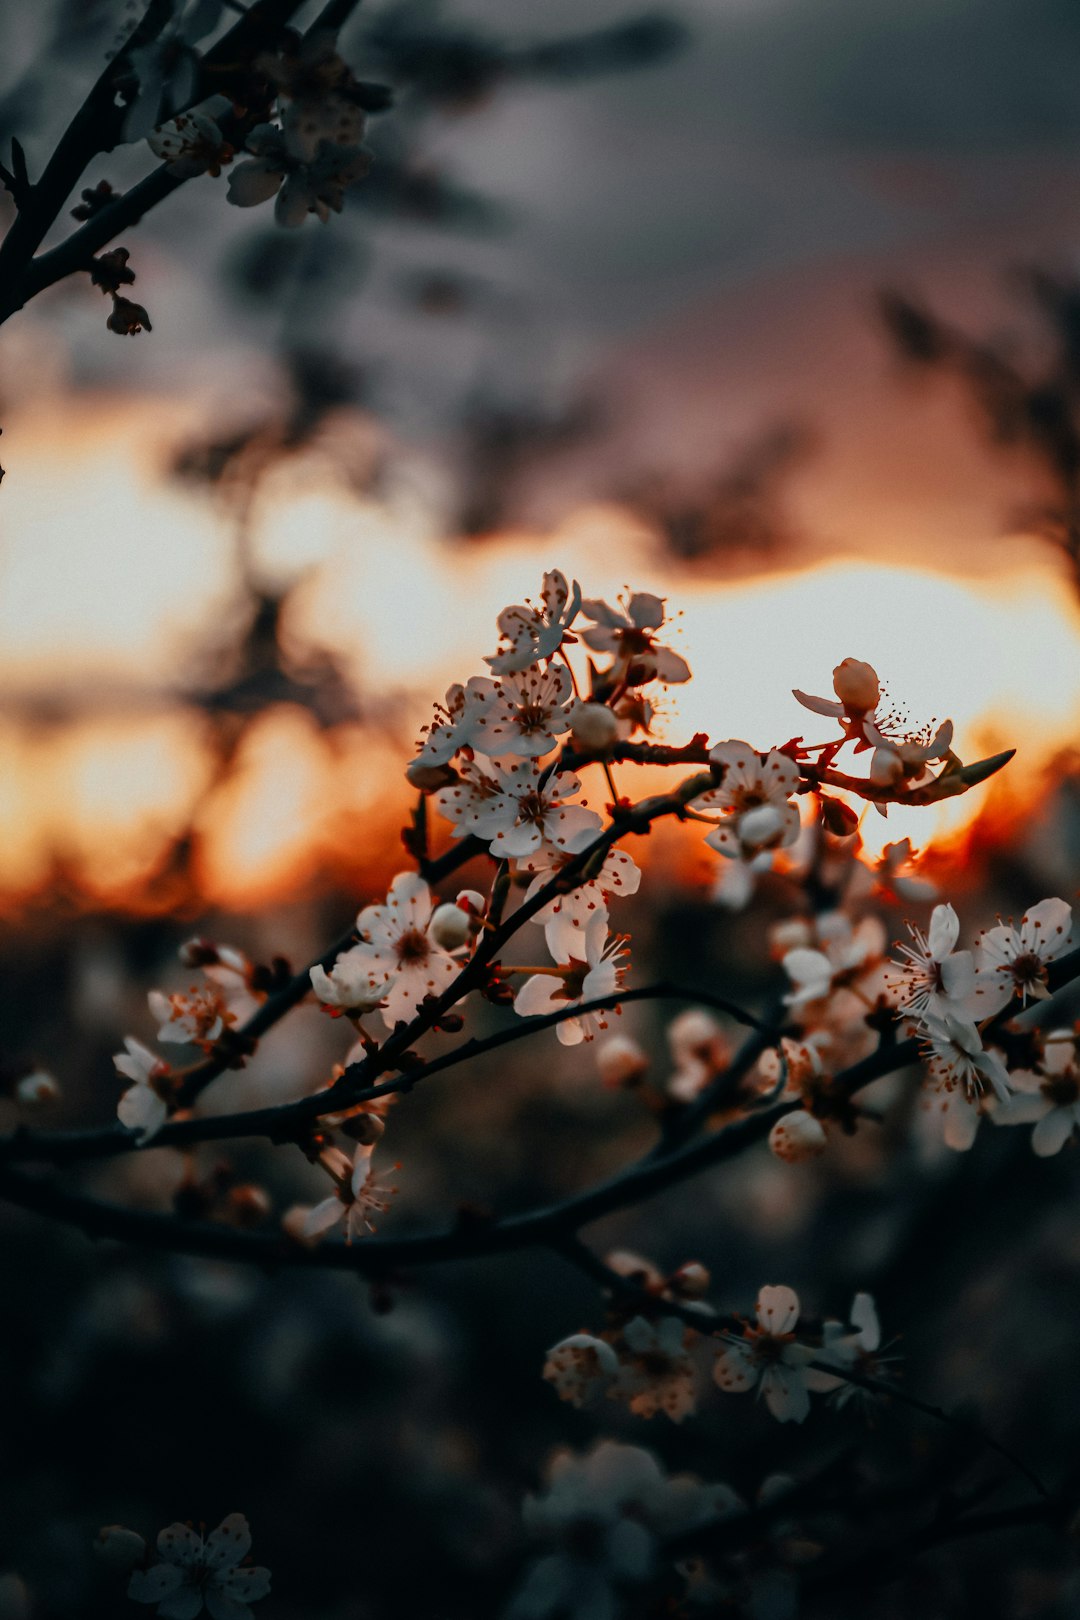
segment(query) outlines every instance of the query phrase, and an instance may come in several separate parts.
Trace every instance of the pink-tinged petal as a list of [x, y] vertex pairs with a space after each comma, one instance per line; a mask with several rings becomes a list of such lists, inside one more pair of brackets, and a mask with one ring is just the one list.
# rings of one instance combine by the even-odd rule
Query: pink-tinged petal
[[875, 748], [870, 761], [870, 781], [876, 783], [878, 787], [892, 787], [894, 783], [899, 782], [904, 773], [904, 762], [894, 748]]
[[541, 1016], [566, 1006], [566, 998], [561, 993], [563, 987], [560, 979], [546, 975], [535, 975], [526, 980], [515, 996], [514, 1009], [521, 1017]]
[[775, 1364], [767, 1368], [762, 1378], [762, 1392], [769, 1411], [780, 1422], [792, 1421], [801, 1423], [809, 1413], [810, 1401], [804, 1372]]
[[642, 874], [640, 869], [628, 853], [620, 849], [614, 849], [606, 856], [597, 881], [605, 894], [623, 897], [635, 894], [639, 890]]
[[844, 715], [845, 709], [842, 703], [808, 694], [798, 689], [792, 689], [792, 694], [800, 704], [815, 713], [832, 718], [839, 718]]
[[714, 1380], [720, 1388], [728, 1392], [743, 1392], [752, 1388], [758, 1381], [759, 1369], [747, 1350], [741, 1345], [733, 1345], [716, 1357], [713, 1372]]
[[955, 1151], [962, 1152], [970, 1150], [976, 1138], [980, 1117], [978, 1110], [959, 1092], [952, 1092], [949, 1097], [944, 1113], [943, 1138], [946, 1146]]
[[744, 741], [732, 739], [714, 745], [710, 750], [709, 757], [711, 763], [721, 767], [727, 772], [738, 772], [747, 775], [756, 776], [760, 768], [760, 763], [757, 753]]
[[797, 1324], [800, 1309], [798, 1297], [793, 1290], [785, 1286], [765, 1286], [759, 1292], [756, 1309], [759, 1326], [770, 1334], [780, 1335], [792, 1332]]
[[1023, 953], [1036, 952], [1044, 962], [1052, 960], [1066, 948], [1072, 923], [1072, 908], [1060, 898], [1050, 898], [1040, 902], [1025, 913], [1020, 930], [1021, 945]]
[[929, 746], [926, 757], [936, 760], [943, 759], [951, 749], [953, 739], [954, 729], [952, 720], [945, 720], [937, 730]]
[[157, 1603], [176, 1591], [184, 1579], [183, 1569], [175, 1563], [161, 1563], [147, 1570], [136, 1570], [131, 1575], [127, 1595], [135, 1601], [142, 1603]]
[[955, 947], [959, 934], [959, 918], [953, 906], [947, 903], [935, 906], [931, 914], [928, 933], [928, 944], [931, 958], [940, 964]]
[[1053, 1156], [1059, 1152], [1072, 1135], [1077, 1123], [1073, 1107], [1058, 1107], [1049, 1112], [1036, 1124], [1032, 1137], [1032, 1149], [1040, 1157]]

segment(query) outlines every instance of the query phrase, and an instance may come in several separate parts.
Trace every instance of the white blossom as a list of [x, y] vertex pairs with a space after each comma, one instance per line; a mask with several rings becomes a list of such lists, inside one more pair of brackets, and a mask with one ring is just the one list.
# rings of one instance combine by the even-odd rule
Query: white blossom
[[1080, 1130], [1080, 1064], [1076, 1038], [1069, 1030], [1055, 1030], [1046, 1035], [1039, 1070], [1012, 1070], [1009, 1078], [1015, 1094], [992, 1114], [994, 1123], [1003, 1125], [1034, 1124], [1032, 1147], [1037, 1156], [1044, 1157], [1056, 1155]]
[[208, 172], [215, 177], [220, 174], [222, 163], [228, 161], [232, 151], [215, 120], [232, 107], [226, 97], [217, 96], [153, 130], [148, 137], [148, 143], [155, 155], [167, 163], [170, 174], [184, 180]]
[[722, 770], [721, 782], [693, 801], [692, 808], [698, 811], [721, 810], [727, 819], [706, 837], [706, 843], [728, 858], [748, 860], [764, 851], [792, 844], [798, 837], [800, 824], [798, 810], [791, 797], [800, 782], [799, 768], [789, 756], [775, 749], [762, 756], [742, 741], [732, 740], [715, 745], [710, 751], [710, 761]]
[[503, 674], [497, 683], [495, 697], [490, 705], [474, 713], [467, 740], [476, 750], [490, 757], [513, 756], [535, 758], [550, 752], [570, 727], [570, 711], [574, 703], [573, 684], [569, 670], [565, 666], [553, 664], [545, 668], [533, 664], [522, 671]]
[[[597, 916], [588, 926], [583, 939], [574, 939], [574, 949], [563, 954], [553, 952], [560, 967], [548, 973], [535, 974], [527, 979], [515, 997], [514, 1008], [522, 1016], [541, 1016], [579, 1006], [583, 1003], [612, 996], [622, 982], [624, 943], [618, 935], [608, 939], [606, 918]], [[592, 1039], [597, 1030], [607, 1028], [607, 1013], [594, 1011], [564, 1018], [555, 1028], [561, 1044], [572, 1045]]]
[[244, 1515], [231, 1513], [205, 1540], [188, 1525], [176, 1523], [159, 1533], [156, 1546], [163, 1562], [132, 1573], [127, 1595], [138, 1603], [157, 1604], [157, 1613], [165, 1620], [195, 1620], [205, 1607], [212, 1620], [247, 1620], [251, 1613], [249, 1604], [269, 1594], [270, 1573], [266, 1568], [241, 1564], [251, 1548], [251, 1535]]
[[606, 1393], [619, 1371], [619, 1359], [613, 1347], [604, 1340], [585, 1333], [578, 1333], [565, 1338], [549, 1350], [543, 1371], [543, 1378], [552, 1384], [560, 1399], [580, 1408]]
[[499, 634], [509, 645], [485, 660], [495, 674], [501, 675], [523, 670], [545, 658], [551, 657], [566, 640], [575, 640], [568, 630], [581, 608], [581, 592], [577, 581], [570, 587], [561, 571], [553, 570], [544, 574], [539, 608], [526, 603], [504, 608], [498, 619]]
[[685, 660], [671, 649], [658, 644], [654, 633], [665, 623], [665, 600], [648, 593], [635, 593], [625, 600], [620, 597], [620, 608], [616, 609], [601, 600], [587, 600], [582, 603], [582, 612], [595, 623], [582, 634], [582, 639], [592, 650], [613, 655], [617, 666], [625, 668], [628, 681], [636, 686], [655, 679], [665, 684], [677, 684], [689, 680], [691, 672]]
[[430, 928], [434, 904], [428, 884], [415, 873], [401, 873], [393, 880], [385, 904], [365, 906], [356, 919], [361, 942], [350, 949], [350, 973], [366, 970], [374, 980], [385, 979], [386, 1018], [390, 1024], [412, 1017], [425, 997], [442, 993], [460, 970], [460, 964], [433, 938]]
[[393, 978], [384, 962], [374, 965], [369, 953], [356, 946], [340, 954], [328, 972], [319, 964], [310, 969], [311, 986], [320, 1003], [327, 1007], [364, 1014], [380, 1005], [393, 983]]
[[625, 1401], [632, 1413], [649, 1419], [661, 1410], [674, 1422], [680, 1422], [696, 1408], [695, 1365], [687, 1349], [688, 1328], [679, 1317], [669, 1316], [652, 1321], [638, 1315], [625, 1324], [620, 1336], [618, 1377], [610, 1393], [616, 1398]]
[[975, 988], [974, 958], [970, 951], [955, 951], [960, 926], [956, 910], [948, 903], [934, 906], [927, 932], [910, 923], [906, 925], [913, 944], [896, 946], [902, 959], [886, 979], [899, 1007], [921, 1018], [931, 1013], [942, 1018], [946, 1013], [959, 1013], [966, 1009]]
[[570, 802], [581, 792], [581, 781], [572, 773], [560, 772], [545, 779], [537, 761], [528, 759], [505, 765], [493, 764], [489, 772], [477, 772], [466, 781], [442, 790], [435, 798], [441, 812], [458, 822], [459, 833], [470, 833], [488, 843], [496, 858], [529, 856], [546, 841], [578, 852], [603, 825], [598, 813]]
[[135, 1083], [121, 1096], [117, 1106], [117, 1114], [121, 1124], [137, 1133], [142, 1143], [151, 1138], [165, 1122], [169, 1109], [168, 1103], [170, 1068], [158, 1055], [132, 1037], [125, 1037], [125, 1052], [114, 1056], [113, 1062], [118, 1073]]
[[318, 1240], [339, 1223], [343, 1225], [346, 1243], [351, 1244], [355, 1237], [377, 1230], [371, 1219], [372, 1213], [383, 1213], [389, 1208], [389, 1200], [397, 1191], [396, 1187], [383, 1185], [374, 1181], [372, 1161], [374, 1145], [361, 1143], [356, 1147], [352, 1164], [336, 1148], [326, 1149], [319, 1160], [335, 1179], [335, 1191], [327, 1198], [306, 1212], [302, 1224], [302, 1235], [308, 1239]]
[[973, 1011], [979, 1019], [1001, 1010], [1015, 995], [1026, 1005], [1028, 998], [1048, 999], [1047, 971], [1049, 964], [1067, 950], [1072, 922], [1071, 906], [1059, 898], [1049, 898], [1030, 908], [1024, 915], [1018, 930], [1007, 924], [999, 924], [982, 933], [976, 941], [978, 957]]
[[756, 1306], [757, 1327], [745, 1324], [742, 1337], [729, 1343], [717, 1357], [714, 1367], [714, 1377], [721, 1390], [743, 1392], [757, 1386], [773, 1416], [779, 1421], [803, 1421], [810, 1411], [809, 1392], [816, 1384], [808, 1364], [813, 1358], [812, 1350], [796, 1340], [795, 1333], [800, 1309], [797, 1295], [789, 1287], [769, 1286], [761, 1289]]
[[[555, 897], [533, 917], [532, 921], [544, 927], [548, 948], [557, 959], [565, 960], [568, 954], [575, 954], [574, 941], [581, 940], [594, 917], [607, 916], [607, 902], [610, 898], [630, 896], [638, 892], [642, 874], [631, 856], [622, 849], [614, 848], [606, 852], [602, 866], [596, 876]], [[575, 858], [572, 851], [546, 842], [518, 862], [518, 870], [532, 876], [523, 900], [529, 901]]]

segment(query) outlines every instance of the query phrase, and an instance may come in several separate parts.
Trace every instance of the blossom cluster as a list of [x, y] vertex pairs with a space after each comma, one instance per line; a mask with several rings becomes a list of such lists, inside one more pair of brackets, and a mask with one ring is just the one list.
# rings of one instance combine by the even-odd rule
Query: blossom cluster
[[865, 1292], [855, 1296], [848, 1325], [829, 1319], [813, 1336], [797, 1334], [801, 1303], [792, 1289], [778, 1285], [760, 1289], [753, 1321], [737, 1316], [733, 1325], [720, 1322], [700, 1297], [710, 1284], [705, 1268], [691, 1262], [666, 1280], [639, 1257], [620, 1254], [609, 1258], [609, 1267], [639, 1288], [642, 1311], [627, 1318], [621, 1302], [612, 1311], [612, 1323], [600, 1333], [576, 1332], [550, 1348], [543, 1372], [560, 1398], [579, 1408], [605, 1397], [624, 1403], [634, 1415], [649, 1419], [661, 1411], [677, 1423], [695, 1411], [706, 1377], [727, 1393], [756, 1390], [775, 1419], [802, 1423], [809, 1413], [811, 1392], [834, 1394], [839, 1405], [882, 1373], [881, 1334], [873, 1299]]

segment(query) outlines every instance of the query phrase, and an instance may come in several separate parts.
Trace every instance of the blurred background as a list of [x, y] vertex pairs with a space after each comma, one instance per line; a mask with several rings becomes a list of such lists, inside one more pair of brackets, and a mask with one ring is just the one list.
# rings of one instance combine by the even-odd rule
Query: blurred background
[[[60, 1121], [108, 1121], [118, 1096], [110, 1057], [128, 1032], [148, 1039], [147, 987], [180, 985], [175, 948], [194, 931], [298, 963], [316, 954], [403, 864], [404, 762], [447, 684], [483, 670], [500, 607], [534, 593], [552, 566], [609, 600], [626, 584], [667, 596], [694, 682], [665, 696], [656, 729], [663, 739], [744, 737], [764, 749], [809, 728], [789, 689], [825, 692], [842, 656], [869, 659], [916, 722], [951, 715], [965, 760], [1016, 746], [1011, 768], [963, 800], [863, 825], [867, 855], [908, 834], [971, 930], [1052, 893], [1074, 899], [1080, 867], [1080, 16], [1065, 0], [683, 0], [644, 16], [620, 1], [368, 0], [341, 33], [342, 55], [396, 98], [368, 127], [374, 167], [329, 225], [277, 230], [269, 211], [227, 207], [223, 180], [195, 179], [124, 237], [154, 331], [121, 343], [86, 276], [60, 283], [0, 329], [0, 866], [2, 1061], [43, 1064], [61, 1079]], [[8, 1390], [0, 1561], [27, 1579], [37, 1615], [115, 1614], [125, 1603], [88, 1552], [96, 1525], [247, 1514], [277, 1584], [265, 1613], [346, 1620], [498, 1614], [522, 1567], [519, 1507], [553, 1445], [615, 1433], [752, 1497], [765, 1475], [846, 1460], [866, 1439], [857, 1414], [780, 1431], [760, 1406], [715, 1395], [685, 1428], [562, 1407], [539, 1375], [547, 1345], [602, 1316], [590, 1285], [543, 1255], [420, 1274], [379, 1296], [339, 1276], [263, 1276], [100, 1246], [7, 1212], [0, 1267], [15, 1330], [0, 1339]], [[958, 1161], [907, 1121], [792, 1171], [763, 1153], [597, 1228], [595, 1244], [710, 1265], [722, 1306], [748, 1305], [762, 1281], [792, 1283], [815, 1315], [843, 1313], [854, 1287], [871, 1287], [903, 1345], [910, 1388], [945, 1403], [977, 1395], [992, 1422], [1058, 1471], [1080, 1431], [1069, 1314], [1080, 1284], [1071, 1153], [1046, 1166], [1010, 1131]], [[393, 1151], [404, 1163], [393, 1229], [429, 1228], [460, 1203], [522, 1209], [608, 1173], [650, 1142], [649, 1115], [601, 1084], [587, 1050], [557, 1069], [550, 1037], [416, 1095], [394, 1118]], [[697, 837], [650, 839], [641, 896], [624, 907], [641, 984], [656, 970], [757, 1003], [777, 987], [762, 928], [786, 897], [765, 884], [758, 909], [734, 915], [712, 897], [716, 863]], [[132, 18], [111, 3], [6, 1], [0, 120], [39, 173], [69, 113]], [[1080, 1588], [1066, 1554], [1034, 1534], [935, 1554], [880, 1594], [880, 1614], [1074, 1615]], [[206, 1104], [224, 1109], [297, 1095], [323, 1080], [348, 1043], [310, 1007], [279, 1028], [247, 1071], [218, 1081]], [[874, 1479], [973, 1466], [909, 1411], [879, 1418]], [[165, 1208], [184, 1171], [178, 1155], [159, 1151], [102, 1175], [109, 1194]], [[283, 1207], [313, 1190], [304, 1164], [242, 1148], [230, 1157]], [[145, 144], [91, 163], [83, 183], [129, 185], [150, 167]], [[638, 1007], [623, 1019], [666, 1066], [662, 1017]], [[840, 1590], [807, 1612], [847, 1613]]]

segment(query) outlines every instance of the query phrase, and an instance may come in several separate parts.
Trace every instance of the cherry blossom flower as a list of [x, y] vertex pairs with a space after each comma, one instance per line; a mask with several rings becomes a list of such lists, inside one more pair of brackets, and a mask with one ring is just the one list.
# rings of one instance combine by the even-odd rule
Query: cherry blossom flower
[[[561, 967], [528, 978], [517, 993], [514, 1003], [515, 1011], [523, 1017], [541, 1016], [613, 995], [620, 985], [623, 972], [624, 942], [620, 936], [608, 937], [606, 917], [596, 916], [589, 925], [582, 940], [574, 939], [574, 950], [563, 955], [553, 952]], [[607, 1015], [602, 1011], [564, 1018], [555, 1028], [561, 1044], [574, 1045], [593, 1038], [597, 1030], [607, 1028]]]
[[[841, 1371], [831, 1392], [831, 1404], [839, 1408], [854, 1400], [866, 1401], [873, 1398], [874, 1392], [863, 1389], [842, 1376], [843, 1371], [849, 1370], [867, 1377], [879, 1377], [884, 1363], [890, 1359], [880, 1357], [881, 1330], [875, 1303], [871, 1295], [865, 1292], [855, 1294], [849, 1315], [849, 1326], [829, 1319], [823, 1325], [823, 1346], [815, 1355], [815, 1361], [837, 1366]], [[828, 1376], [819, 1371], [817, 1388], [826, 1392]]]
[[[565, 960], [568, 954], [581, 954], [580, 947], [575, 953], [574, 940], [581, 940], [593, 918], [603, 915], [606, 919], [608, 898], [634, 895], [640, 886], [641, 872], [631, 856], [623, 849], [613, 848], [606, 853], [604, 861], [597, 875], [552, 900], [531, 919], [543, 926], [548, 947], [557, 960]], [[532, 876], [524, 897], [527, 903], [574, 858], [572, 851], [546, 842], [518, 862], [518, 870]]]
[[144, 307], [124, 297], [114, 295], [111, 310], [106, 323], [108, 329], [120, 335], [137, 335], [141, 330], [152, 331], [152, 324]]
[[647, 1581], [654, 1571], [658, 1541], [703, 1526], [731, 1509], [735, 1495], [725, 1484], [708, 1485], [686, 1474], [667, 1478], [650, 1452], [605, 1439], [582, 1458], [561, 1450], [550, 1460], [546, 1492], [526, 1500], [523, 1515], [527, 1530], [552, 1544], [552, 1550], [534, 1562], [505, 1614], [512, 1620], [610, 1620], [619, 1611], [618, 1590]]
[[369, 953], [358, 947], [354, 947], [340, 954], [329, 972], [320, 965], [310, 968], [310, 979], [314, 993], [324, 1006], [360, 1014], [370, 1012], [380, 1005], [394, 981], [385, 965], [374, 966]]
[[365, 964], [372, 978], [385, 980], [386, 1017], [391, 1024], [411, 1017], [427, 995], [438, 995], [456, 976], [460, 965], [433, 937], [430, 930], [434, 904], [429, 886], [415, 873], [401, 873], [393, 880], [385, 904], [365, 906], [356, 919], [361, 943], [351, 948], [349, 972], [359, 974]]
[[1040, 1158], [1056, 1155], [1080, 1130], [1080, 1057], [1075, 1036], [1068, 1030], [1056, 1030], [1046, 1036], [1039, 1070], [1015, 1070], [1010, 1073], [1010, 1083], [1016, 1094], [993, 1113], [994, 1124], [1012, 1125], [1033, 1123], [1032, 1149]]
[[620, 1335], [618, 1377], [610, 1392], [614, 1398], [625, 1401], [632, 1412], [648, 1419], [663, 1410], [673, 1422], [680, 1422], [696, 1408], [695, 1365], [687, 1349], [688, 1328], [680, 1318], [668, 1316], [652, 1322], [638, 1315], [625, 1324]]
[[797, 839], [800, 826], [798, 810], [791, 798], [800, 781], [799, 768], [789, 756], [774, 749], [763, 756], [741, 741], [733, 740], [715, 745], [710, 751], [710, 762], [723, 770], [721, 782], [693, 801], [692, 808], [699, 811], [718, 809], [726, 813], [729, 819], [706, 837], [707, 844], [729, 858], [749, 858], [764, 850], [789, 845]]
[[113, 1062], [118, 1073], [135, 1083], [121, 1096], [117, 1106], [117, 1114], [121, 1124], [136, 1132], [141, 1142], [147, 1142], [161, 1127], [167, 1118], [172, 1087], [170, 1067], [155, 1053], [132, 1037], [125, 1037], [125, 1052], [114, 1056]]
[[373, 1178], [372, 1159], [374, 1144], [357, 1144], [352, 1163], [336, 1148], [326, 1149], [320, 1157], [320, 1162], [336, 1181], [335, 1192], [305, 1213], [301, 1230], [305, 1238], [318, 1240], [339, 1223], [343, 1224], [347, 1245], [366, 1231], [374, 1234], [376, 1228], [371, 1219], [372, 1213], [384, 1213], [398, 1188], [375, 1182]]
[[875, 710], [881, 695], [879, 679], [873, 666], [851, 657], [845, 659], [833, 670], [833, 683], [838, 701], [817, 697], [794, 688], [793, 694], [802, 705], [813, 712], [827, 717], [856, 719]]
[[[1000, 1057], [984, 1049], [979, 1031], [971, 1021], [958, 1014], [946, 1012], [940, 1016], [930, 1013], [923, 1019], [921, 1027], [927, 1043], [927, 1066], [936, 1085], [946, 1092], [957, 1091], [971, 1104], [980, 1096], [988, 1083], [999, 1101], [1004, 1102], [1010, 1096], [1009, 1076]], [[956, 1131], [962, 1134], [963, 1126], [957, 1123]]]
[[492, 765], [490, 772], [475, 771], [465, 783], [444, 789], [435, 796], [440, 811], [458, 821], [459, 834], [470, 833], [489, 843], [493, 854], [497, 857], [527, 857], [548, 841], [574, 852], [580, 851], [602, 827], [601, 818], [592, 810], [568, 803], [582, 791], [579, 777], [565, 771], [545, 778], [536, 760], [521, 760], [511, 765]]
[[613, 655], [619, 668], [625, 669], [625, 678], [630, 685], [640, 685], [655, 679], [665, 684], [677, 684], [689, 680], [691, 672], [685, 660], [671, 649], [658, 645], [655, 634], [665, 623], [665, 604], [663, 599], [648, 593], [635, 593], [627, 599], [619, 598], [621, 610], [612, 608], [604, 601], [594, 599], [582, 602], [582, 612], [595, 622], [592, 627], [583, 632], [582, 639], [592, 650]]
[[553, 1385], [559, 1398], [579, 1408], [591, 1403], [606, 1392], [619, 1372], [619, 1358], [611, 1345], [604, 1340], [585, 1333], [579, 1333], [562, 1340], [548, 1351], [542, 1377]]
[[733, 1054], [730, 1039], [717, 1019], [706, 1010], [690, 1008], [679, 1015], [668, 1024], [667, 1037], [675, 1068], [667, 1083], [667, 1092], [675, 1099], [682, 1102], [692, 1101], [700, 1091], [729, 1066]]
[[21, 1076], [15, 1085], [14, 1094], [15, 1100], [21, 1109], [29, 1113], [46, 1112], [58, 1102], [61, 1096], [61, 1088], [55, 1077], [46, 1070], [36, 1069]]
[[205, 1607], [212, 1620], [249, 1620], [251, 1603], [269, 1594], [270, 1572], [266, 1568], [242, 1564], [251, 1546], [251, 1535], [245, 1516], [231, 1513], [205, 1540], [188, 1525], [175, 1523], [159, 1533], [156, 1546], [163, 1562], [132, 1573], [127, 1595], [136, 1602], [158, 1605], [157, 1612], [165, 1620], [193, 1620]]
[[948, 903], [934, 906], [927, 932], [908, 922], [907, 927], [913, 943], [896, 946], [902, 958], [887, 980], [900, 1008], [921, 1017], [931, 1013], [941, 1017], [950, 1012], [957, 1013], [967, 1007], [976, 984], [973, 954], [969, 951], [955, 951], [960, 926], [956, 910]]
[[582, 606], [580, 587], [576, 581], [570, 587], [561, 571], [553, 570], [544, 574], [539, 608], [528, 604], [514, 605], [503, 610], [497, 621], [500, 635], [509, 646], [484, 660], [496, 675], [506, 674], [523, 670], [545, 658], [551, 657], [565, 641], [576, 639], [568, 631]]
[[795, 1332], [800, 1309], [797, 1295], [789, 1288], [780, 1285], [761, 1288], [756, 1305], [757, 1327], [745, 1324], [742, 1338], [732, 1342], [718, 1355], [714, 1367], [714, 1379], [721, 1389], [733, 1392], [743, 1392], [757, 1386], [773, 1416], [779, 1421], [803, 1421], [810, 1411], [809, 1390], [818, 1386], [809, 1365], [814, 1352], [796, 1341]]
[[613, 1087], [630, 1085], [641, 1079], [648, 1071], [650, 1060], [640, 1044], [631, 1037], [616, 1035], [601, 1043], [596, 1054], [597, 1067], [604, 1084]]
[[413, 765], [435, 767], [446, 765], [460, 748], [468, 744], [477, 721], [495, 699], [497, 689], [494, 681], [486, 677], [473, 677], [463, 686], [457, 682], [448, 689], [443, 706], [437, 707], [432, 725], [425, 732]]
[[943, 722], [932, 735], [929, 730], [896, 738], [868, 719], [864, 723], [864, 736], [873, 746], [870, 770], [870, 779], [879, 785], [892, 786], [901, 784], [916, 785], [929, 775], [927, 768], [928, 762], [945, 760], [950, 753], [953, 737], [952, 721]]
[[152, 131], [148, 137], [148, 143], [155, 155], [167, 163], [169, 173], [181, 179], [187, 179], [207, 172], [217, 178], [223, 165], [232, 159], [233, 150], [222, 134], [216, 119], [231, 109], [231, 103], [224, 96], [216, 96]]
[[293, 49], [260, 57], [258, 65], [289, 104], [283, 122], [289, 148], [297, 157], [309, 162], [324, 143], [342, 146], [357, 146], [365, 131], [366, 117], [357, 95], [359, 88], [355, 75], [337, 52], [335, 35], [330, 30], [316, 30], [303, 37]]
[[783, 954], [782, 964], [794, 987], [784, 998], [786, 1004], [795, 1009], [826, 999], [836, 989], [856, 984], [862, 976], [874, 970], [882, 960], [885, 938], [883, 926], [878, 918], [871, 916], [864, 918], [855, 926], [843, 912], [823, 913], [816, 921], [815, 929], [819, 947], [797, 946]]
[[975, 990], [974, 1010], [979, 1018], [1000, 1011], [1015, 995], [1026, 1005], [1028, 998], [1048, 999], [1047, 971], [1049, 964], [1067, 950], [1072, 922], [1071, 907], [1058, 897], [1040, 901], [1023, 915], [1019, 930], [1002, 923], [983, 932], [977, 939], [978, 961]]
[[229, 175], [228, 201], [240, 207], [256, 206], [276, 195], [275, 216], [278, 224], [291, 229], [301, 226], [310, 211], [327, 223], [331, 211], [341, 213], [345, 190], [367, 175], [372, 157], [363, 147], [321, 142], [316, 153], [308, 160], [297, 159], [284, 132], [277, 125], [261, 124], [250, 133], [245, 144], [253, 159], [235, 165]]
[[[152, 1015], [159, 1023], [158, 1040], [177, 1044], [195, 1044], [207, 1049], [217, 1041], [226, 1029], [234, 1026], [256, 1008], [257, 1002], [228, 968], [216, 975], [218, 982], [203, 986], [193, 986], [186, 992], [165, 993], [155, 988], [148, 993], [148, 1006]], [[214, 970], [207, 968], [207, 977]]]
[[875, 868], [881, 889], [888, 897], [911, 903], [935, 901], [938, 893], [936, 885], [926, 879], [909, 872], [914, 856], [910, 837], [885, 845]]
[[558, 737], [570, 729], [570, 710], [574, 703], [573, 683], [569, 670], [559, 664], [545, 668], [533, 665], [520, 672], [503, 674], [497, 683], [495, 699], [490, 706], [474, 715], [467, 739], [476, 750], [490, 757], [509, 755], [531, 758], [545, 755], [556, 746]]

